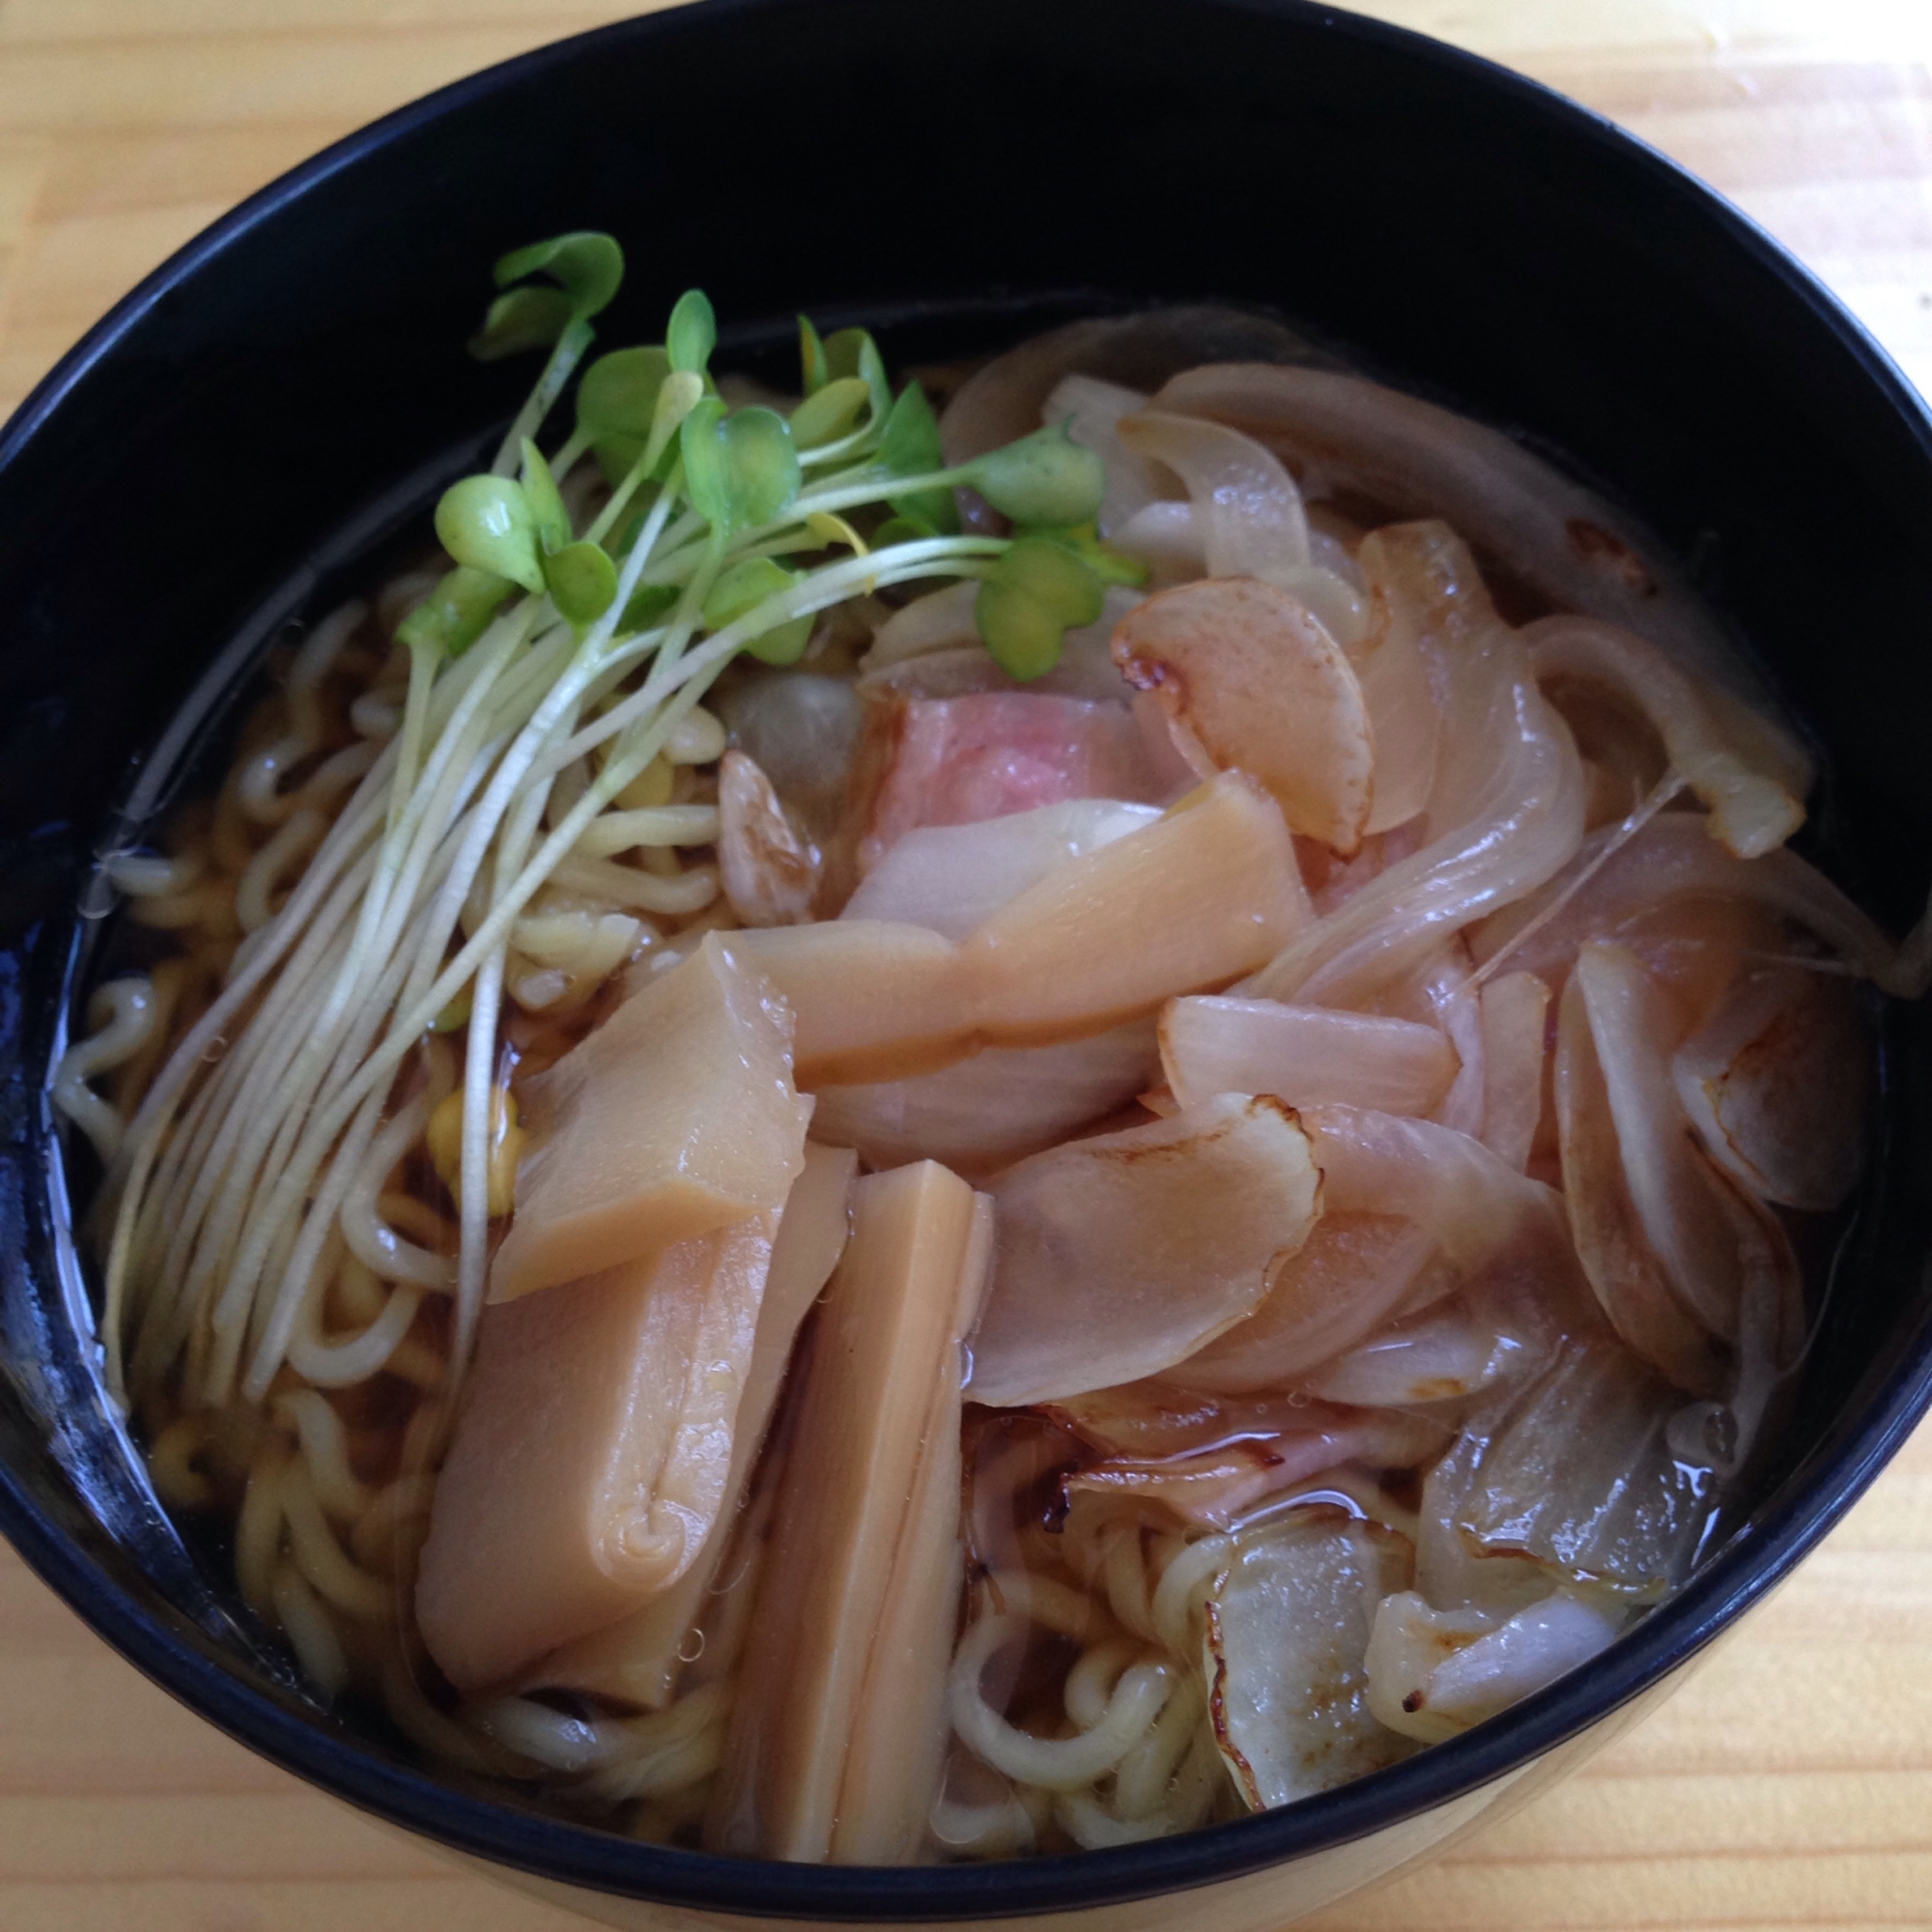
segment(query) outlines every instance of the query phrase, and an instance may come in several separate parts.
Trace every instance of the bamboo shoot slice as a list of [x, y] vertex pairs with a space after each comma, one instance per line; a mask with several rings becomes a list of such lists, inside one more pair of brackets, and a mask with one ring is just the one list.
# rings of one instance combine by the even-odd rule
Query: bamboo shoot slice
[[1341, 647], [1299, 599], [1255, 577], [1207, 579], [1157, 594], [1132, 609], [1114, 633], [1114, 658], [1130, 684], [1157, 695], [1173, 719], [1217, 769], [1245, 771], [1273, 796], [1292, 829], [1347, 854], [1355, 851], [1370, 821], [1374, 781], [1374, 747], [1361, 685]]
[[1186, 1107], [1220, 1092], [1263, 1092], [1297, 1107], [1342, 1102], [1395, 1114], [1426, 1116], [1441, 1101], [1457, 1072], [1457, 1054], [1440, 1029], [1400, 1019], [1268, 1001], [1220, 997], [1189, 997], [1170, 1001], [1159, 1023], [1162, 1065], [1177, 1101]]
[[1262, 963], [1313, 919], [1287, 830], [1272, 803], [1240, 776], [1230, 773], [1197, 789], [1152, 823], [1061, 866], [1009, 901], [957, 945], [925, 927], [862, 919], [729, 935], [731, 953], [772, 980], [794, 1014], [797, 1079], [807, 1089], [904, 1079], [940, 1069], [988, 1046], [1038, 1046], [1094, 1036], [1152, 1011], [1169, 996], [1216, 989]]
[[[718, 1785], [706, 1824], [706, 1842], [717, 1850], [807, 1861], [858, 1855], [849, 1848], [917, 1833], [936, 1789], [944, 1733], [941, 1699], [952, 1633], [934, 1573], [953, 1574], [943, 1554], [957, 1538], [960, 1341], [976, 1316], [991, 1253], [990, 1204], [936, 1162], [863, 1179], [852, 1190], [853, 1236], [833, 1282], [815, 1337]], [[867, 1819], [847, 1811], [861, 1790], [893, 1802]]]
[[990, 1184], [998, 1208], [998, 1257], [986, 1309], [973, 1339], [972, 1399], [997, 1407], [1057, 1401], [1162, 1373], [1247, 1316], [1265, 1297], [1272, 1275], [1300, 1248], [1317, 1221], [1321, 1179], [1295, 1114], [1272, 1097], [1223, 1094], [1170, 1119], [1068, 1144], [1019, 1163]]
[[723, 1510], [738, 1411], [765, 1289], [777, 1218], [766, 1213], [674, 1245], [655, 1259], [485, 1311], [463, 1409], [437, 1488], [415, 1597], [418, 1619], [430, 1654], [459, 1690], [497, 1685], [556, 1647], [614, 1622], [675, 1582], [695, 1561]]
[[809, 1091], [827, 1084], [857, 1084], [917, 1077], [967, 1058], [978, 1046], [969, 978], [953, 942], [923, 925], [867, 919], [842, 919], [799, 926], [732, 933], [726, 941], [733, 955], [776, 985], [795, 1016], [794, 1060], [798, 1085]]
[[1288, 831], [1272, 802], [1239, 774], [1225, 774], [1183, 798], [1154, 823], [1057, 869], [990, 917], [961, 944], [976, 991], [984, 1044], [1023, 1045], [1089, 1036], [1155, 1009], [1166, 997], [1218, 989], [1264, 961], [1313, 920]]
[[678, 1582], [623, 1622], [581, 1639], [544, 1660], [528, 1676], [525, 1688], [574, 1689], [655, 1709], [668, 1702], [681, 1669], [680, 1650], [689, 1633], [704, 1623], [708, 1596], [747, 1493], [754, 1463], [771, 1422], [801, 1322], [832, 1274], [849, 1236], [848, 1197], [858, 1160], [850, 1150], [807, 1143], [804, 1170], [788, 1194], [774, 1249], [735, 1426], [730, 1467], [719, 1519], [695, 1564]]
[[674, 1244], [780, 1207], [801, 1169], [810, 1104], [796, 1093], [792, 1076], [792, 1014], [773, 988], [709, 934], [690, 959], [642, 985], [593, 1036], [521, 1091], [533, 1137], [518, 1167], [516, 1215], [491, 1268], [491, 1300], [501, 1302], [634, 1263], [647, 1264]]

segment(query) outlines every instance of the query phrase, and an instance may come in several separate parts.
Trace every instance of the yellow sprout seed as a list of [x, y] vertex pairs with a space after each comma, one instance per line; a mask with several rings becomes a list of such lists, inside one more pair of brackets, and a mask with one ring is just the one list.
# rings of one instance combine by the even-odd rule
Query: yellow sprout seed
[[[517, 1103], [505, 1087], [492, 1089], [488, 1176], [488, 1210], [493, 1217], [510, 1213], [514, 1205], [516, 1168], [526, 1134], [517, 1122]], [[460, 1208], [462, 1146], [464, 1116], [463, 1094], [460, 1089], [446, 1096], [431, 1114], [425, 1137], [433, 1164]]]

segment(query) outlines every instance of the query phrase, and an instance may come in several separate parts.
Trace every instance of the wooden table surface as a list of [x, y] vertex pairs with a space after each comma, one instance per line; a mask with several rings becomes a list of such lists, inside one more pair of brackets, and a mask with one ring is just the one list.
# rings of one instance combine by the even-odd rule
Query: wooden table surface
[[[1932, 1430], [1926, 1430], [1774, 1603], [1665, 1708], [1579, 1776], [1425, 1874], [1323, 1916], [1321, 1932], [1543, 1932], [1543, 1928], [1932, 1927]], [[428, 89], [536, 44], [638, 10], [580, 0], [0, 0], [0, 414], [126, 288], [236, 200], [340, 134]], [[6, 1550], [0, 1548], [0, 1929], [21, 1932], [562, 1932], [582, 1922], [514, 1896], [341, 1809], [216, 1734], [118, 1661]], [[1932, 389], [1932, 0], [1371, 0], [1363, 9], [1506, 60], [1612, 116], [1719, 185], [1829, 280], [1923, 388]]]

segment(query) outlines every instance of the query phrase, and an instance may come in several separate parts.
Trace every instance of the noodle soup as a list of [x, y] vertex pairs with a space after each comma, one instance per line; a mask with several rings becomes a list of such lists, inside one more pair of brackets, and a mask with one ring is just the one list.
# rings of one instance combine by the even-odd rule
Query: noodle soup
[[1114, 1846], [1298, 1801], [1476, 1725], [1595, 1656], [1685, 1578], [1752, 1482], [1809, 1327], [1800, 1253], [1858, 1182], [1878, 996], [1916, 997], [1921, 969], [1790, 847], [1813, 774], [1692, 593], [1613, 510], [1500, 435], [1324, 362], [1273, 325], [1206, 310], [1074, 326], [985, 364], [895, 386], [869, 335], [802, 328], [798, 395], [713, 378], [710, 305], [686, 296], [664, 340], [577, 365], [622, 265], [610, 238], [577, 234], [505, 259], [482, 348], [550, 352], [494, 467], [444, 494], [434, 554], [322, 619], [274, 669], [215, 795], [104, 868], [127, 901], [125, 965], [98, 986], [53, 1098], [106, 1172], [96, 1212], [109, 1369], [169, 1510], [200, 1524], [319, 1697], [376, 1710], [451, 1775], [493, 1776], [608, 1828], [750, 1857], [880, 1864]]

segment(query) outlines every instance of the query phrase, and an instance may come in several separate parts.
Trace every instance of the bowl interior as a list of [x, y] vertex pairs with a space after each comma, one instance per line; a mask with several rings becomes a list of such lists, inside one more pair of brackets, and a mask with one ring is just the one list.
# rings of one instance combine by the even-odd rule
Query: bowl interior
[[[478, 1853], [579, 1882], [738, 1911], [939, 1919], [1101, 1902], [1246, 1870], [1365, 1832], [1471, 1787], [1623, 1703], [1699, 1644], [1810, 1544], [1897, 1442], [1927, 1398], [1926, 1203], [1909, 1182], [1932, 1151], [1922, 1014], [1890, 1010], [1881, 1154], [1837, 1258], [1801, 1398], [1762, 1502], [1692, 1585], [1598, 1665], [1469, 1737], [1301, 1807], [1161, 1845], [939, 1875], [749, 1867], [638, 1846], [418, 1777], [403, 1753], [317, 1711], [160, 1520], [100, 1407], [77, 1328], [86, 1307], [41, 1085], [99, 923], [73, 916], [93, 852], [165, 803], [245, 663], [286, 616], [326, 608], [509, 413], [533, 370], [464, 355], [498, 252], [565, 227], [607, 227], [626, 242], [630, 278], [599, 330], [606, 345], [653, 338], [682, 287], [704, 286], [743, 357], [775, 352], [801, 307], [826, 327], [866, 320], [898, 364], [993, 347], [1066, 315], [1162, 300], [1222, 300], [1286, 317], [1397, 381], [1520, 433], [1634, 508], [1693, 568], [1831, 762], [1806, 838], [1835, 876], [1896, 930], [1923, 902], [1932, 771], [1918, 742], [1931, 694], [1932, 435], [1917, 398], [1818, 288], [1713, 196], [1583, 112], [1446, 48], [1311, 7], [1215, 0], [980, 0], [969, 37], [948, 12], [872, 0], [715, 0], [564, 43], [404, 111], [266, 191], [162, 270], [57, 371], [0, 440], [0, 605], [14, 616], [0, 657], [0, 1060], [7, 1128], [0, 1153], [0, 1517], [25, 1552], [112, 1641], [219, 1723], [347, 1797]], [[192, 731], [141, 761], [193, 692]]]

